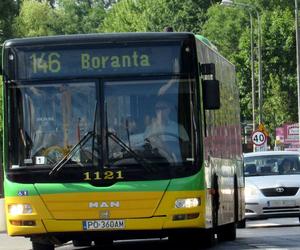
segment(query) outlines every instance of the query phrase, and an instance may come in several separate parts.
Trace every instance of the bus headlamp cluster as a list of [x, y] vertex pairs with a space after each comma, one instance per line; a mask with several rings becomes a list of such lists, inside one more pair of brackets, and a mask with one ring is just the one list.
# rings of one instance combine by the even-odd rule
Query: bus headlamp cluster
[[33, 210], [30, 204], [10, 204], [12, 205], [8, 205], [8, 213], [15, 216], [17, 215], [28, 214], [32, 214], [33, 212]]
[[200, 206], [201, 202], [200, 198], [185, 198], [183, 199], [177, 199], [175, 202], [175, 208], [193, 208], [199, 206]]

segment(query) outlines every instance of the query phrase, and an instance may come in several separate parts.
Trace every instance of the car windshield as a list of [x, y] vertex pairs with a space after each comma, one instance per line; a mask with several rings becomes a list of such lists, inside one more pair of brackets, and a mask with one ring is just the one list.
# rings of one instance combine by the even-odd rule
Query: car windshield
[[264, 155], [262, 156], [249, 156], [244, 158], [244, 166], [245, 176], [258, 176], [279, 175], [287, 175], [300, 174], [300, 164], [298, 155]]

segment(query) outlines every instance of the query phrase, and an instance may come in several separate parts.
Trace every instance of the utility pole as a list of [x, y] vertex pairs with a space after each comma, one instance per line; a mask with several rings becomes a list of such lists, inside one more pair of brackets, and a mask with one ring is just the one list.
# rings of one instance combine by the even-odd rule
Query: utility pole
[[299, 55], [300, 51], [299, 36], [298, 17], [298, 0], [295, 0], [295, 20], [296, 38], [296, 52], [297, 70], [297, 87], [298, 105], [298, 126], [299, 146], [300, 144], [300, 57]]
[[262, 124], [263, 122], [262, 110], [263, 100], [263, 90], [262, 71], [262, 50], [261, 52], [262, 44], [262, 33], [260, 16], [258, 11], [256, 8], [254, 9], [257, 15], [258, 27], [258, 88], [259, 94], [258, 92], [259, 105], [258, 103], [259, 109], [259, 124]]

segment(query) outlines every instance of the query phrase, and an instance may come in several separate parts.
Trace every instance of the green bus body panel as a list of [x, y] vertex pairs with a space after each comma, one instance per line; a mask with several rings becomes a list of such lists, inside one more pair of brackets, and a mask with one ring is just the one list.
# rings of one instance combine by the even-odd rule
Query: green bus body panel
[[[200, 190], [204, 190], [204, 175], [202, 170], [195, 175], [188, 177], [169, 180], [153, 181], [139, 181], [123, 182], [119, 182], [111, 186], [105, 187], [99, 187], [93, 186], [88, 183], [81, 182], [75, 183], [41, 183], [31, 184], [15, 183], [10, 181], [6, 179], [4, 182], [5, 188], [5, 197], [26, 196], [33, 196], [41, 194], [49, 194], [83, 192], [130, 192], [165, 191], [166, 186], [168, 191], [180, 191], [187, 190], [191, 191]], [[37, 193], [36, 187], [39, 191]]]

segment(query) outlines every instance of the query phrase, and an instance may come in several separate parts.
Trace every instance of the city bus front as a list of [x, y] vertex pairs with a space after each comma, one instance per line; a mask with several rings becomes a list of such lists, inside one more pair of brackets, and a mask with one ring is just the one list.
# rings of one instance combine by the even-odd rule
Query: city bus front
[[20, 235], [31, 237], [34, 242], [45, 244], [70, 240], [75, 238], [95, 243], [108, 238], [134, 237], [144, 232], [162, 233], [175, 228], [196, 228], [205, 227], [205, 192], [200, 150], [201, 131], [198, 125], [199, 114], [197, 78], [197, 65], [194, 36], [190, 34], [172, 35], [123, 35], [125, 36], [108, 35], [76, 36], [12, 40], [4, 45], [5, 142], [4, 164], [5, 168], [5, 195], [8, 233], [13, 236]]

